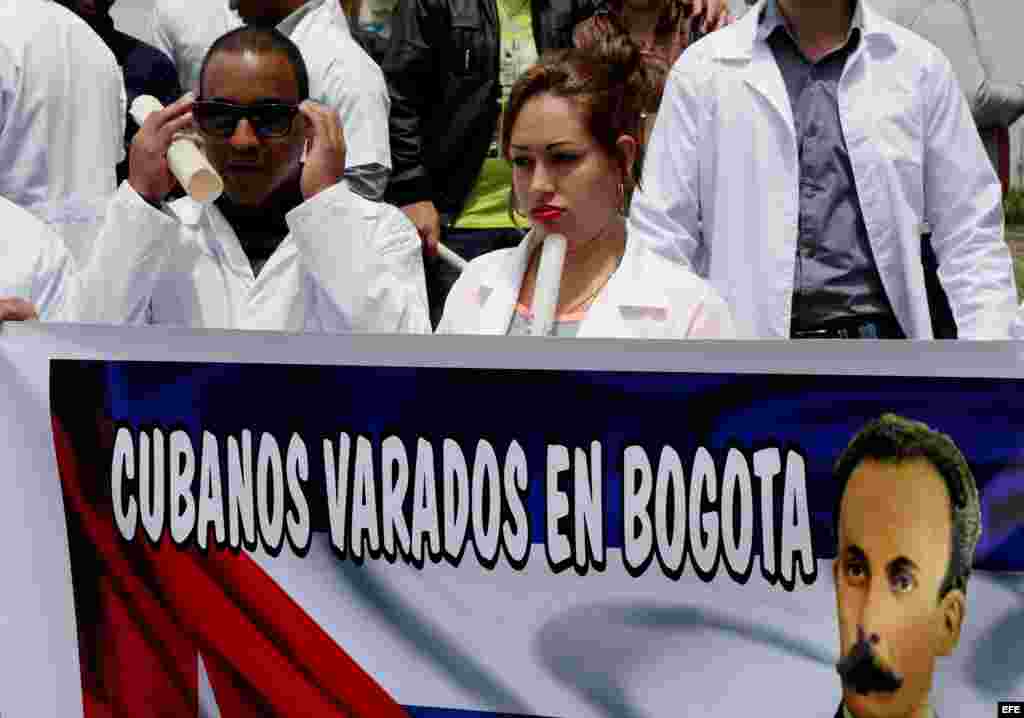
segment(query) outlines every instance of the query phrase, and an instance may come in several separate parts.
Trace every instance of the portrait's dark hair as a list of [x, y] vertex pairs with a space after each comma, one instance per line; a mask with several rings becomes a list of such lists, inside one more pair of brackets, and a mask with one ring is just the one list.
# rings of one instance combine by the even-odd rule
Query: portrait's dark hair
[[965, 593], [973, 561], [975, 549], [981, 533], [980, 499], [972, 472], [962, 454], [949, 436], [933, 430], [925, 424], [892, 414], [886, 414], [869, 423], [857, 433], [835, 463], [834, 474], [839, 490], [833, 522], [837, 538], [842, 498], [852, 473], [866, 459], [896, 463], [919, 458], [925, 459], [932, 464], [943, 480], [951, 500], [952, 514], [951, 556], [939, 592], [940, 601], [950, 590], [957, 589]]
[[500, 142], [503, 158], [510, 159], [511, 133], [516, 120], [526, 102], [533, 97], [546, 93], [571, 100], [582, 113], [585, 125], [598, 145], [611, 157], [622, 163], [623, 181], [627, 193], [635, 183], [634, 168], [626, 167], [616, 143], [622, 134], [639, 138], [642, 111], [650, 107], [657, 107], [661, 97], [661, 87], [653, 71], [644, 62], [638, 47], [627, 37], [615, 36], [593, 48], [556, 50], [545, 53], [539, 62], [527, 69], [513, 84], [502, 121]]
[[286, 36], [275, 28], [247, 25], [228, 32], [217, 39], [207, 52], [202, 62], [199, 77], [199, 93], [203, 94], [205, 72], [212, 57], [221, 52], [239, 52], [249, 51], [257, 53], [280, 53], [287, 58], [295, 74], [298, 90], [299, 103], [309, 98], [309, 79], [307, 67], [297, 46]]

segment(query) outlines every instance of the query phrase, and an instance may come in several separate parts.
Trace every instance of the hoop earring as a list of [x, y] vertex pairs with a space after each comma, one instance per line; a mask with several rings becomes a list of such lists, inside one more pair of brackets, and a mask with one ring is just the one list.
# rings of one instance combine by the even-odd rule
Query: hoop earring
[[518, 219], [520, 217], [526, 218], [526, 215], [522, 214], [518, 206], [515, 196], [514, 188], [510, 188], [507, 196], [508, 212], [508, 216], [513, 223], [517, 228], [521, 228]]

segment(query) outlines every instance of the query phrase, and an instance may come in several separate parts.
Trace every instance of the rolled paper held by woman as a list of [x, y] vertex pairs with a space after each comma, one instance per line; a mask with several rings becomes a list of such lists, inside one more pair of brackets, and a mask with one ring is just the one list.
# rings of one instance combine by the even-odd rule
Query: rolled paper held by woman
[[464, 271], [468, 263], [467, 261], [451, 249], [442, 243], [438, 243], [438, 253], [440, 258], [448, 264], [461, 272]]
[[531, 327], [531, 336], [547, 336], [553, 327], [558, 298], [563, 267], [567, 250], [567, 239], [558, 233], [546, 236], [543, 240], [532, 305], [533, 313], [533, 321]]
[[[223, 182], [219, 175], [199, 148], [194, 140], [183, 135], [179, 135], [173, 141], [167, 152], [167, 160], [172, 173], [191, 198], [202, 203], [210, 203], [217, 199], [223, 191]], [[163, 109], [163, 105], [154, 97], [147, 95], [141, 95], [131, 104], [130, 113], [140, 127], [151, 112]]]

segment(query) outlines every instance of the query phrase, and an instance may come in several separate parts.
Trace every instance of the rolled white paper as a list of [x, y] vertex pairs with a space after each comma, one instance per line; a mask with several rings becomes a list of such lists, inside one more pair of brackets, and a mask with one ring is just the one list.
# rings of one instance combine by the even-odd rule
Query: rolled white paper
[[559, 292], [562, 272], [567, 249], [567, 240], [562, 234], [547, 235], [543, 240], [532, 305], [534, 315], [531, 330], [531, 336], [548, 336], [553, 325]]
[[[214, 202], [223, 192], [223, 182], [219, 175], [199, 148], [194, 140], [184, 135], [179, 135], [172, 142], [166, 154], [171, 171], [191, 198], [202, 203]], [[131, 106], [130, 111], [133, 118], [140, 127], [151, 112], [162, 110], [163, 106], [154, 96], [142, 95], [135, 99]]]
[[453, 267], [461, 272], [467, 267], [468, 262], [455, 252], [442, 243], [438, 243], [438, 254], [441, 259]]

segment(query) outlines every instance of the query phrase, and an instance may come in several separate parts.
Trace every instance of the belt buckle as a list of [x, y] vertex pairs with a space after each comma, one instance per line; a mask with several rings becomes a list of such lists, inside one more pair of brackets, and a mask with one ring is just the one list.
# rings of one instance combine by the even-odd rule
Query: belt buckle
[[869, 321], [863, 323], [859, 328], [859, 334], [860, 338], [871, 339], [880, 339], [879, 324], [873, 321]]

